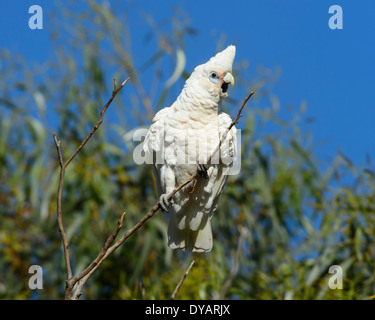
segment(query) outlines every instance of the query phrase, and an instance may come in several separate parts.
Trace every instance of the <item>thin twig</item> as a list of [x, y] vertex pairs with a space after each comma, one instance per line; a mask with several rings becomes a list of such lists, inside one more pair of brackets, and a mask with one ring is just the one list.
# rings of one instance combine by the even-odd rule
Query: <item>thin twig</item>
[[127, 82], [130, 79], [128, 78], [118, 87], [116, 87], [116, 82], [114, 83], [115, 87], [110, 98], [103, 108], [100, 114], [100, 118], [96, 125], [95, 125], [87, 136], [76, 150], [69, 158], [65, 163], [64, 165], [65, 169], [69, 164], [85, 145], [95, 132], [98, 128], [102, 122], [104, 117], [104, 114], [113, 100], [117, 94]]
[[64, 228], [62, 218], [62, 193], [64, 181], [65, 172], [65, 168], [63, 163], [63, 159], [61, 147], [61, 141], [58, 141], [55, 134], [52, 135], [54, 139], [57, 151], [60, 167], [60, 174], [58, 190], [57, 203], [57, 217], [58, 227], [61, 239], [62, 239], [64, 256], [65, 263], [67, 275], [67, 281], [72, 277], [72, 273], [69, 254], [69, 248], [66, 234]]
[[210, 156], [207, 160], [207, 163], [208, 165], [219, 150], [222, 144], [225, 140], [229, 132], [235, 124], [237, 124], [239, 119], [243, 116], [242, 112], [245, 106], [248, 101], [254, 94], [253, 90], [245, 99], [236, 117], [232, 122], [230, 125], [223, 134], [220, 139], [219, 143]]
[[[68, 159], [64, 164], [61, 146], [61, 141], [57, 139], [56, 135], [54, 132], [53, 137], [56, 147], [60, 168], [60, 175], [58, 188], [57, 203], [57, 217], [58, 227], [63, 246], [64, 257], [67, 275], [65, 295], [65, 299], [70, 299], [71, 294], [74, 284], [78, 281], [72, 281], [73, 277], [70, 260], [69, 251], [69, 247], [66, 234], [64, 228], [62, 218], [62, 194], [64, 182], [65, 174], [65, 169], [85, 145], [99, 127], [103, 120], [105, 111], [106, 111], [113, 100], [118, 93], [123, 87], [129, 79], [128, 77], [118, 88], [116, 84], [116, 81], [114, 81], [114, 89], [110, 98], [104, 106], [100, 114], [99, 120], [86, 137], [81, 144], [75, 151]], [[114, 238], [111, 243], [108, 246], [113, 243]]]
[[195, 262], [193, 259], [189, 266], [187, 270], [176, 287], [173, 293], [170, 298], [170, 300], [174, 300], [178, 291], [186, 278], [190, 271], [190, 270]]

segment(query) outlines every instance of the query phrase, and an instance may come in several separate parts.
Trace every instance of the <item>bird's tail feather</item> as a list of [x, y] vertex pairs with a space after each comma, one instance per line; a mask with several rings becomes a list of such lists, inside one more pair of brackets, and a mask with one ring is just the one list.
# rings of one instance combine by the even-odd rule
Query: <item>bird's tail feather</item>
[[176, 216], [171, 214], [170, 219], [168, 226], [168, 246], [174, 249], [183, 249], [189, 252], [207, 252], [211, 251], [213, 243], [212, 231], [211, 227], [210, 218], [208, 215], [204, 215], [200, 224], [199, 228], [194, 228], [194, 230], [190, 229], [189, 223], [186, 223], [184, 228], [181, 228], [181, 223], [178, 223]]

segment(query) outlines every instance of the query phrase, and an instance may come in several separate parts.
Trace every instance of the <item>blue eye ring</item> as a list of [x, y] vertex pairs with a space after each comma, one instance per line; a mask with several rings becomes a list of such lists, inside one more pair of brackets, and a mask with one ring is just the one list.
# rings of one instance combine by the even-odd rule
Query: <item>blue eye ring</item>
[[212, 71], [210, 74], [209, 79], [212, 83], [217, 84], [219, 83], [220, 79], [218, 74], [216, 73], [218, 72]]

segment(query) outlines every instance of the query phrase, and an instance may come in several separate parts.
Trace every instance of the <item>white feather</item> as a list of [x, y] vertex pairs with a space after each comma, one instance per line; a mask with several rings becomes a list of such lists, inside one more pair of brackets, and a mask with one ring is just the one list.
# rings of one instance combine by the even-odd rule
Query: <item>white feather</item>
[[[227, 94], [223, 92], [220, 86], [209, 81], [210, 72], [214, 71], [220, 73], [224, 79], [229, 79], [234, 82], [231, 72], [235, 53], [235, 46], [230, 46], [205, 63], [197, 67], [186, 82], [182, 92], [172, 106], [161, 110], [155, 115], [145, 140], [144, 149], [146, 156], [153, 157], [153, 170], [156, 180], [158, 197], [169, 194], [178, 186], [196, 172], [198, 164], [203, 164], [217, 146], [222, 135], [230, 125], [232, 121], [226, 113], [219, 113], [221, 101]], [[188, 251], [207, 252], [212, 249], [213, 240], [210, 220], [213, 212], [217, 207], [228, 175], [223, 174], [231, 164], [227, 157], [232, 158], [236, 152], [236, 130], [233, 126], [227, 137], [228, 143], [222, 145], [220, 152], [220, 159], [226, 157], [226, 161], [213, 162], [208, 169], [208, 179], [200, 178], [194, 183], [188, 185], [175, 195], [167, 211], [161, 210], [168, 224], [168, 245], [174, 249], [184, 249]]]

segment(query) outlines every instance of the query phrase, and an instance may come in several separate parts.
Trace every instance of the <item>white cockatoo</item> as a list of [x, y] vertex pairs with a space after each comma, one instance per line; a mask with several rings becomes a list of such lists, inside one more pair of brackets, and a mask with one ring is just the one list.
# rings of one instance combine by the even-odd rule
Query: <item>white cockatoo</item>
[[[234, 84], [234, 79], [232, 73], [232, 66], [235, 55], [235, 46], [231, 45], [224, 50], [218, 53], [206, 63], [196, 67], [191, 75], [187, 80], [181, 93], [172, 105], [157, 112], [147, 133], [143, 146], [146, 156], [152, 162], [159, 200], [163, 215], [168, 224], [168, 245], [173, 249], [182, 249], [195, 252], [208, 252], [212, 249], [213, 241], [210, 219], [217, 206], [236, 151], [236, 127], [232, 127], [220, 149], [210, 163], [206, 165], [208, 158], [218, 145], [221, 137], [232, 122], [230, 116], [220, 111], [222, 99], [226, 97], [229, 84]], [[199, 178], [176, 193], [171, 201], [166, 198], [177, 187], [198, 170]]]

